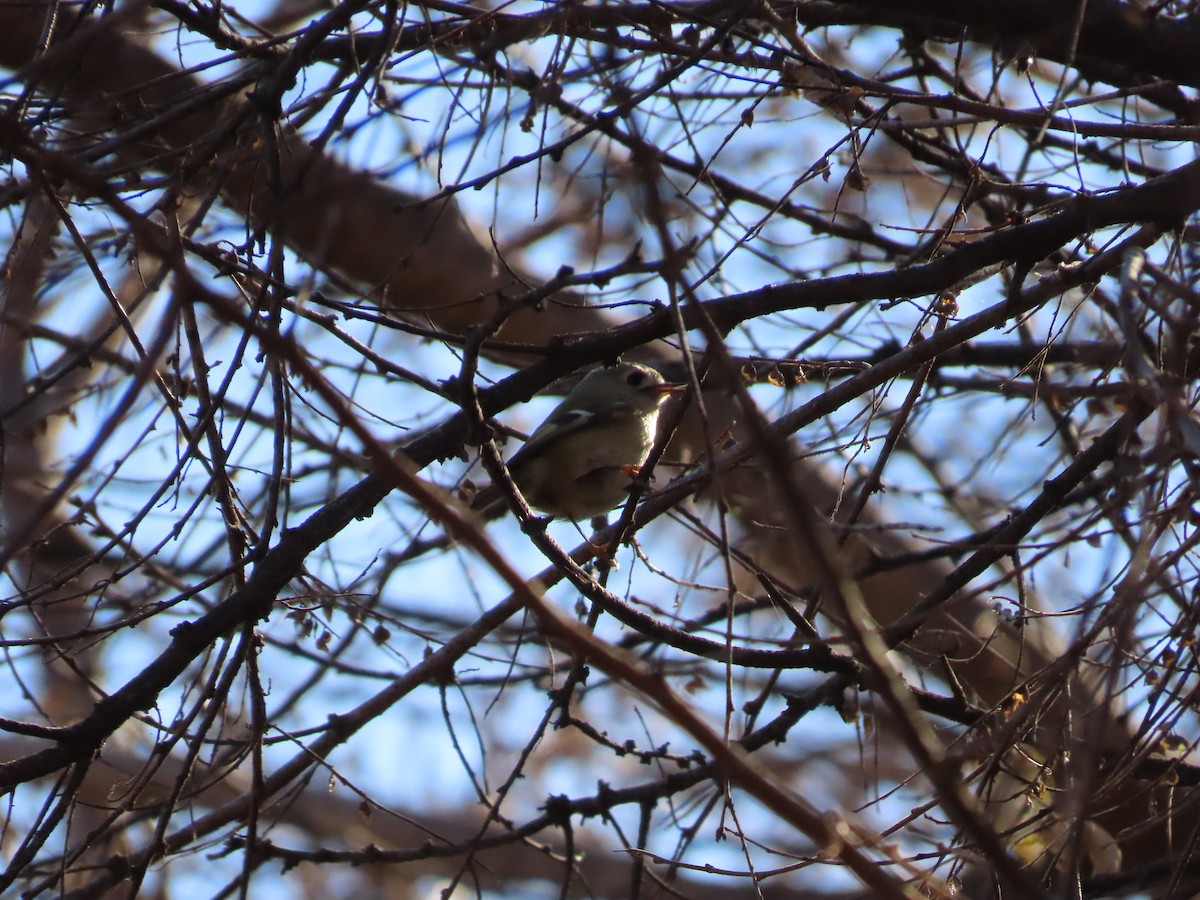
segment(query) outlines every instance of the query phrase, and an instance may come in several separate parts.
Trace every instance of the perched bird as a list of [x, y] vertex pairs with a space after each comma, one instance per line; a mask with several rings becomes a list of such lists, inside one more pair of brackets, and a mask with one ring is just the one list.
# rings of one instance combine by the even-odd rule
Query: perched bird
[[[654, 442], [660, 406], [668, 395], [683, 390], [685, 386], [666, 381], [657, 370], [636, 363], [623, 363], [588, 373], [540, 425], [525, 444], [506, 463], [514, 481], [530, 506], [550, 515], [580, 521], [608, 512], [626, 498], [633, 478], [637, 476]], [[487, 489], [476, 498], [475, 506], [488, 505]]]

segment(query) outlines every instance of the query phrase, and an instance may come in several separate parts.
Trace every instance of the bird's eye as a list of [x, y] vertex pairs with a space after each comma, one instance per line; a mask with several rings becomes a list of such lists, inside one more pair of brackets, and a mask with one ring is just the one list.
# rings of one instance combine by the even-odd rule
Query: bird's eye
[[626, 376], [627, 383], [632, 387], [640, 387], [646, 382], [647, 376], [647, 372], [640, 370], [634, 370]]

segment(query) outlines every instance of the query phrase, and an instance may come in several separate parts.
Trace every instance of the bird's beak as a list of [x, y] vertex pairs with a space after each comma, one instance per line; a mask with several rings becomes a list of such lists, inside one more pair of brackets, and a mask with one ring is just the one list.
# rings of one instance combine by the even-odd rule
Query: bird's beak
[[689, 385], [682, 383], [665, 382], [648, 388], [649, 392], [666, 397], [667, 396], [684, 392]]

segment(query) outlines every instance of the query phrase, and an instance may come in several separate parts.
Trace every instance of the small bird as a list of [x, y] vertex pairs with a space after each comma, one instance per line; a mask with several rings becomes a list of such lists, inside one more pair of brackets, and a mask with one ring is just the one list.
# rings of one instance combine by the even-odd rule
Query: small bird
[[[687, 386], [669, 382], [655, 369], [635, 363], [625, 363], [589, 372], [539, 426], [525, 444], [506, 463], [514, 481], [530, 506], [550, 515], [580, 521], [605, 514], [627, 497], [631, 482], [638, 474], [654, 442], [660, 406], [670, 394], [681, 391]], [[487, 505], [489, 488], [477, 496], [474, 506]]]

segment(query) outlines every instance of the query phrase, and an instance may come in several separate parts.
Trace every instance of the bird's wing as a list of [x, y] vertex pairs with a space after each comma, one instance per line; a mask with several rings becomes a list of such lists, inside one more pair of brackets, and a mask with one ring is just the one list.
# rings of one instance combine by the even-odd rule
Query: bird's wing
[[520, 465], [523, 461], [585, 428], [628, 416], [633, 412], [628, 404], [617, 402], [602, 411], [557, 408], [536, 430], [530, 438], [506, 463], [509, 468]]

